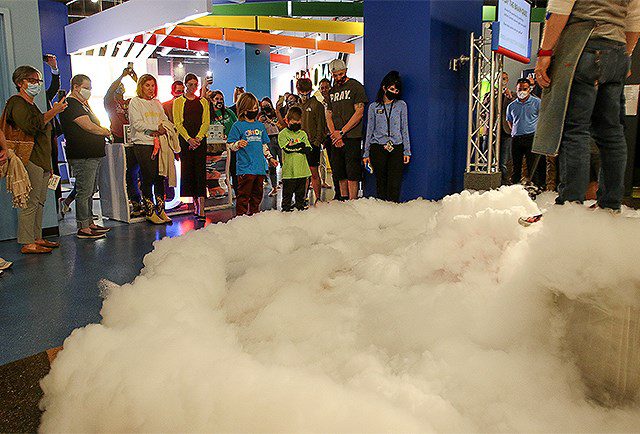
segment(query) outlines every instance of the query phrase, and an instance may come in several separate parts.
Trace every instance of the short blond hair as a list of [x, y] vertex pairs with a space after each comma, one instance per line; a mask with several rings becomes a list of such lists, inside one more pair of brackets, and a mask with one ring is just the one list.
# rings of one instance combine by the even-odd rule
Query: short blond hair
[[257, 105], [259, 108], [259, 102], [256, 96], [249, 92], [245, 92], [240, 95], [236, 104], [236, 108], [238, 119], [244, 120], [246, 119], [245, 115], [247, 111], [251, 111]]
[[153, 75], [149, 74], [143, 74], [139, 79], [137, 84], [136, 93], [138, 97], [143, 98], [144, 98], [142, 90], [143, 86], [149, 81], [153, 80], [156, 86], [155, 91], [153, 98], [156, 98], [158, 94], [158, 84], [156, 79]]

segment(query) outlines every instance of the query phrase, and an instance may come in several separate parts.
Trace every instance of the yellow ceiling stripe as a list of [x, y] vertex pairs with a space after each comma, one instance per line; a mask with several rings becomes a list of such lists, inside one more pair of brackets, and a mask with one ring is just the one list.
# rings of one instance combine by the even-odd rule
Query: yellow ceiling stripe
[[258, 30], [285, 31], [313, 33], [320, 33], [339, 34], [361, 36], [364, 34], [364, 23], [360, 22], [352, 22], [291, 18], [270, 17], [258, 16]]
[[360, 22], [351, 22], [294, 18], [289, 18], [254, 16], [223, 16], [209, 15], [181, 24], [189, 26], [199, 26], [217, 28], [227, 28], [249, 30], [302, 32], [307, 33], [318, 33], [339, 34], [361, 36], [364, 34], [364, 23]]
[[208, 15], [194, 20], [183, 23], [182, 24], [190, 26], [199, 26], [221, 28], [231, 28], [252, 30], [256, 29], [256, 16], [222, 16]]

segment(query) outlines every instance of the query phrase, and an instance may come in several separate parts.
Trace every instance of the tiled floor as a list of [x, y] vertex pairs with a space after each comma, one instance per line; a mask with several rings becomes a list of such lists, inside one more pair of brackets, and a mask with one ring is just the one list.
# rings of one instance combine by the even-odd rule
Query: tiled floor
[[[74, 235], [64, 235], [59, 238], [61, 247], [49, 255], [20, 255], [18, 243], [10, 241], [0, 243], [0, 257], [14, 262], [13, 267], [0, 277], [0, 341], [2, 345], [0, 360], [1, 365], [62, 345], [63, 341], [75, 328], [99, 321], [101, 304], [99, 282], [104, 279], [120, 284], [132, 281], [141, 271], [143, 257], [152, 250], [153, 241], [166, 237], [180, 236], [188, 231], [202, 227], [203, 223], [198, 223], [189, 215], [174, 217], [174, 224], [166, 226], [153, 226], [144, 222], [130, 225], [114, 222], [106, 222], [112, 229], [104, 239], [94, 241], [77, 239]], [[207, 224], [229, 221], [234, 215], [233, 209], [208, 213]], [[266, 196], [262, 205], [263, 209], [274, 209], [275, 200]], [[73, 226], [73, 217], [68, 215], [64, 224]]]

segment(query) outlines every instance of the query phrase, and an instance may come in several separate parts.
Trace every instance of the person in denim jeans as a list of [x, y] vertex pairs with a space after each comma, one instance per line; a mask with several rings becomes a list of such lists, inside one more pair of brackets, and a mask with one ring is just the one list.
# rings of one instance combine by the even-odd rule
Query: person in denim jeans
[[[556, 78], [548, 76], [558, 42], [562, 40], [566, 47], [583, 47], [576, 65], [571, 59], [555, 59], [557, 65], [564, 65], [565, 79], [573, 64], [577, 66], [572, 80], [559, 149], [558, 167], [560, 174], [559, 195], [555, 203], [560, 204], [571, 202], [582, 203], [585, 199], [589, 181], [590, 144], [592, 137], [599, 146], [601, 158], [602, 190], [598, 197], [598, 206], [619, 213], [623, 196], [627, 151], [623, 128], [620, 118], [621, 106], [621, 97], [630, 65], [630, 59], [640, 35], [640, 0], [548, 0], [546, 25], [535, 71], [538, 83], [544, 88], [549, 87]], [[542, 215], [519, 220], [521, 224], [527, 226], [540, 220]]]
[[624, 179], [627, 157], [627, 146], [622, 125], [620, 121], [621, 99], [629, 66], [629, 59], [625, 52], [624, 44], [604, 39], [592, 39], [588, 43], [579, 61], [571, 90], [564, 131], [559, 158], [560, 178], [559, 195], [555, 203], [576, 202], [584, 202], [589, 182], [590, 145], [592, 132], [600, 151], [603, 192], [598, 196], [598, 205], [602, 208], [616, 210], [620, 209], [624, 190]]

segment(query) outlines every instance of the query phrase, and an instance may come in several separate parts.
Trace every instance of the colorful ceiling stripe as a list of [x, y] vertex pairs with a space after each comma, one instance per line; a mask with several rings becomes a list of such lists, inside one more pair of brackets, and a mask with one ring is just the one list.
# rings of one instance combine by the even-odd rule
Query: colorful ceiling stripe
[[214, 5], [212, 11], [212, 15], [257, 16], [279, 16], [283, 17], [292, 16], [319, 17], [363, 17], [363, 2], [330, 1], [312, 2], [290, 1], [275, 1], [273, 2], [257, 2], [234, 4]]
[[327, 20], [319, 20], [296, 18], [266, 17], [262, 16], [230, 16], [208, 15], [182, 24], [189, 26], [200, 26], [214, 28], [225, 28], [262, 31], [286, 31], [295, 32], [339, 34], [361, 36], [364, 34], [364, 23], [360, 22], [351, 22]]

